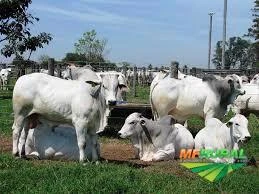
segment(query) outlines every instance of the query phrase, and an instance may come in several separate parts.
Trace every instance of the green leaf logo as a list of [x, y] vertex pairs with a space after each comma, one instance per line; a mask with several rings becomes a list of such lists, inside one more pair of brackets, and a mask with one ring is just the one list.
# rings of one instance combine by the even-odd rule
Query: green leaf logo
[[192, 172], [196, 173], [200, 176], [212, 182], [221, 180], [224, 177], [229, 173], [233, 171], [246, 165], [245, 164], [245, 163], [226, 164], [224, 163], [181, 163], [181, 165], [189, 169], [191, 169]]

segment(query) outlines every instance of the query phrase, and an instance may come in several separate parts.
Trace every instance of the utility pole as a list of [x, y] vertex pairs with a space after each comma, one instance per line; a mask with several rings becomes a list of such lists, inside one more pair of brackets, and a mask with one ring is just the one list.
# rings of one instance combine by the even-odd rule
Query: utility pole
[[210, 18], [210, 22], [209, 35], [209, 42], [208, 57], [208, 69], [210, 69], [211, 54], [211, 42], [212, 28], [212, 16], [216, 13], [210, 12], [209, 14]]
[[224, 0], [224, 10], [223, 19], [224, 17], [223, 22], [223, 33], [222, 48], [222, 66], [224, 69], [225, 65], [225, 52], [226, 36], [226, 27], [227, 11], [227, 0]]

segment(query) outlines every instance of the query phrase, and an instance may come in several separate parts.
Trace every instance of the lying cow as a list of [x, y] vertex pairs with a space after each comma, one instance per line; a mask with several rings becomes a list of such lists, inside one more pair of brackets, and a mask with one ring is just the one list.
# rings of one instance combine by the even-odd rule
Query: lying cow
[[227, 105], [231, 104], [238, 95], [245, 93], [239, 80], [234, 76], [228, 76], [224, 79], [217, 80], [213, 75], [209, 75], [201, 79], [194, 80], [184, 79], [180, 80], [168, 77], [168, 76], [162, 79], [152, 86], [151, 90], [150, 99], [153, 113], [155, 118], [160, 118], [166, 115], [172, 115], [175, 119], [181, 123], [184, 123], [187, 119], [193, 115], [197, 115], [205, 119], [205, 121], [210, 118], [222, 118], [227, 110]]
[[158, 121], [153, 121], [145, 118], [139, 113], [133, 113], [128, 116], [122, 128], [118, 133], [120, 137], [125, 138], [129, 137], [136, 151], [136, 157], [144, 161], [155, 161], [168, 160], [173, 159], [179, 157], [180, 149], [188, 148], [192, 149], [194, 145], [194, 141], [192, 135], [187, 129], [180, 125], [173, 126], [173, 119], [171, 116], [167, 116]]
[[199, 131], [195, 138], [195, 149], [211, 149], [215, 150], [220, 149], [225, 149], [230, 150], [235, 149], [239, 150], [240, 144], [246, 142], [251, 138], [250, 134], [248, 130], [248, 120], [243, 115], [239, 114], [237, 114], [226, 123], [226, 124], [215, 118], [210, 118], [207, 122], [205, 128]]
[[[53, 129], [47, 122], [39, 124], [34, 128], [29, 130], [25, 146], [25, 153], [26, 157], [31, 157], [40, 159], [63, 160], [79, 160], [79, 150], [77, 144], [77, 138], [76, 133], [74, 128], [62, 126], [57, 127]], [[100, 147], [97, 141], [92, 142], [90, 137], [87, 134], [86, 139], [86, 146], [84, 150], [87, 159], [91, 161], [93, 156], [92, 149], [97, 153], [98, 157], [100, 156]], [[19, 143], [19, 150], [23, 149], [21, 143]]]
[[[12, 129], [13, 129], [13, 154], [18, 156], [18, 140], [20, 141], [21, 145], [19, 152], [20, 157], [24, 156], [25, 152], [25, 143], [29, 129], [32, 128], [30, 121], [30, 119], [34, 114], [40, 122], [43, 123], [47, 121], [52, 122], [52, 126], [56, 126], [60, 124], [68, 124], [75, 127], [77, 138], [77, 143], [79, 150], [79, 160], [82, 161], [86, 160], [84, 149], [86, 145], [86, 136], [87, 134], [92, 141], [97, 141], [97, 137], [96, 132], [102, 124], [103, 120], [102, 120], [105, 109], [105, 99], [101, 89], [101, 83], [99, 79], [96, 75], [90, 79], [87, 75], [83, 81], [83, 77], [79, 80], [65, 80], [55, 77], [40, 73], [35, 73], [31, 74], [25, 75], [18, 79], [14, 87], [13, 94], [13, 99], [14, 121]], [[98, 160], [98, 154], [93, 148], [92, 153], [92, 160]], [[20, 132], [24, 129], [22, 136]]]

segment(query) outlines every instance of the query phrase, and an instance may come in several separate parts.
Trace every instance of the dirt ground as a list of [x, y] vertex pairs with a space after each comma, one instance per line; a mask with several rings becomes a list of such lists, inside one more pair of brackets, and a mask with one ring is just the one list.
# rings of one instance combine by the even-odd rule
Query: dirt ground
[[[106, 139], [105, 141], [100, 143], [101, 147], [101, 161], [104, 162], [119, 164], [124, 164], [137, 168], [142, 168], [149, 172], [167, 173], [171, 174], [184, 175], [192, 176], [192, 174], [187, 172], [187, 175], [185, 169], [183, 172], [183, 168], [179, 168], [179, 164], [178, 161], [174, 161], [154, 162], [146, 162], [135, 159], [134, 149], [132, 145], [130, 143], [124, 142], [118, 139]], [[7, 152], [11, 153], [12, 147], [12, 141], [10, 137], [0, 136], [0, 154], [3, 153], [7, 153]], [[40, 161], [42, 164], [50, 161]], [[36, 163], [39, 165], [38, 161]]]

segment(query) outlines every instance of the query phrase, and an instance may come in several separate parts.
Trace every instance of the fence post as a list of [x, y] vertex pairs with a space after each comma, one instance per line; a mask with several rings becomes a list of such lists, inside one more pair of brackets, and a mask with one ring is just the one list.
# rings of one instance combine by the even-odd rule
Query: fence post
[[56, 67], [57, 69], [57, 77], [61, 78], [61, 64], [59, 62]]
[[170, 72], [170, 77], [173, 78], [178, 79], [178, 70], [179, 64], [177, 62], [173, 62], [171, 63]]
[[54, 76], [54, 58], [49, 58], [48, 61], [48, 74]]
[[134, 66], [133, 71], [133, 96], [136, 97], [136, 84], [137, 72], [137, 68], [138, 67]]

